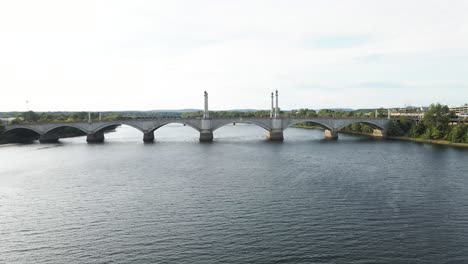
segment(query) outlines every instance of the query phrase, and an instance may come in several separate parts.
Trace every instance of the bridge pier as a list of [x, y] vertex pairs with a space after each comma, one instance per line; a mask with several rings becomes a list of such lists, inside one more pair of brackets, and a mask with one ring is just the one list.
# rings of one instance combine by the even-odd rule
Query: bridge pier
[[101, 131], [93, 133], [91, 133], [87, 134], [87, 139], [86, 139], [88, 143], [103, 143], [105, 138], [104, 135], [105, 134]]
[[[210, 119], [205, 118], [208, 113], [207, 104], [205, 104], [205, 114], [204, 119], [201, 120], [201, 128], [199, 141], [202, 142], [211, 142], [213, 141], [213, 137], [212, 124]], [[207, 95], [205, 91], [205, 100], [207, 100]]]
[[267, 140], [272, 141], [282, 141], [284, 140], [283, 131], [268, 131], [267, 134]]
[[41, 136], [40, 134], [39, 141], [41, 143], [58, 143], [59, 141], [59, 136], [55, 134], [42, 134]]
[[200, 136], [199, 141], [202, 142], [212, 142], [213, 140], [213, 132], [211, 131], [205, 130], [200, 132]]
[[275, 116], [276, 117], [271, 120], [271, 128], [272, 129], [267, 132], [267, 140], [274, 141], [282, 141], [284, 140], [283, 133], [282, 119], [278, 118], [279, 114], [278, 101], [278, 91], [276, 91], [276, 98], [277, 102], [276, 103]]
[[143, 136], [143, 142], [146, 143], [150, 143], [154, 142], [155, 137], [154, 136], [154, 131], [149, 131], [151, 132], [145, 132]]
[[333, 130], [329, 130], [327, 129], [323, 132], [325, 133], [325, 137], [326, 139], [330, 139], [334, 140], [338, 139], [338, 132], [337, 132]]

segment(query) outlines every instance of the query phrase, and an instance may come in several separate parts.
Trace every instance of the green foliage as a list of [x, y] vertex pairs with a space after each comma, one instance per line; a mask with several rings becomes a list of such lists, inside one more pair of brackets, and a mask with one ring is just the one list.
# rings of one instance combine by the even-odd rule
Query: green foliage
[[295, 110], [294, 116], [297, 117], [306, 117], [304, 118], [313, 117], [317, 117], [318, 115], [316, 111], [314, 110], [309, 109], [305, 108], [306, 109], [300, 109], [296, 111]]
[[402, 126], [399, 122], [395, 121], [391, 121], [389, 125], [388, 134], [388, 135], [393, 136], [404, 136], [406, 133]]
[[377, 117], [386, 117], [388, 116], [388, 112], [387, 112], [388, 110], [382, 108], [378, 108], [380, 109], [377, 109]]
[[361, 127], [361, 123], [355, 123], [351, 125], [350, 129], [353, 131], [361, 131], [362, 125]]
[[436, 140], [447, 140], [451, 142], [462, 143], [468, 143], [468, 126], [459, 124], [450, 126], [450, 118], [453, 114], [448, 107], [440, 104], [432, 104], [424, 116], [424, 119], [418, 123], [414, 123], [408, 117], [402, 117], [399, 122], [391, 121], [388, 133], [391, 136], [407, 136], [415, 138], [420, 138]]
[[17, 118], [13, 119], [11, 122], [10, 120], [10, 124], [19, 124], [23, 123], [23, 120], [19, 118]]
[[406, 116], [402, 116], [400, 119], [399, 124], [398, 122], [399, 127], [403, 130], [404, 134], [404, 135], [408, 135], [410, 130], [411, 130], [412, 126], [415, 125], [415, 122], [408, 117]]
[[[21, 113], [20, 115], [9, 123], [13, 124], [17, 124], [37, 122], [43, 123], [50, 122], [84, 122], [88, 121], [88, 112], [74, 112], [60, 113], [56, 112], [52, 113], [48, 113], [44, 112], [39, 114], [32, 111]], [[125, 118], [121, 114], [117, 113], [106, 113], [101, 116], [103, 121], [111, 121]], [[92, 113], [91, 117], [93, 121], [97, 121], [99, 118], [99, 113]]]
[[323, 117], [333, 117], [335, 113], [335, 111], [328, 109], [321, 109], [320, 111], [319, 109], [318, 116]]
[[422, 122], [418, 122], [416, 125], [412, 126], [410, 130], [409, 131], [409, 136], [411, 137], [418, 138], [422, 136], [425, 132], [426, 131], [426, 127], [424, 123]]
[[447, 135], [449, 131], [450, 113], [448, 106], [437, 103], [438, 104], [431, 104], [430, 108], [427, 111], [424, 115], [424, 123], [428, 129], [424, 134], [426, 138], [435, 139], [443, 139]]
[[452, 142], [461, 143], [465, 142], [468, 143], [466, 140], [468, 139], [468, 125], [457, 125], [453, 127], [448, 135], [447, 140], [451, 141]]

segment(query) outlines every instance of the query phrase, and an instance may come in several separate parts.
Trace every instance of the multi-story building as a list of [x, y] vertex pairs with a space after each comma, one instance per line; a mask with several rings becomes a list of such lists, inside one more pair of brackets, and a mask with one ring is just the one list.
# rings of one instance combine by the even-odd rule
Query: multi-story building
[[411, 117], [420, 117], [420, 118], [424, 116], [424, 113], [427, 109], [427, 107], [415, 107], [409, 106], [404, 108], [392, 109], [391, 112], [391, 116], [394, 117], [406, 116]]
[[462, 117], [468, 117], [468, 104], [464, 104], [466, 105], [460, 106], [449, 107], [450, 111], [454, 111], [455, 112], [457, 116]]

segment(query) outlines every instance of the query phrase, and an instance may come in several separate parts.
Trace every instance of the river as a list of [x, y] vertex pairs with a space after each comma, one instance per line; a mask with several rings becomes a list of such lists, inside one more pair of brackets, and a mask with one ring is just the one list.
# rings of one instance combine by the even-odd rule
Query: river
[[214, 143], [202, 144], [198, 143], [198, 132], [188, 127], [168, 125], [155, 132], [156, 143], [143, 145], [141, 132], [129, 127], [122, 127], [107, 135], [105, 144], [87, 145], [84, 137], [64, 139], [58, 144], [0, 145], [0, 263], [308, 263], [468, 263], [468, 150], [416, 143], [370, 139], [364, 136], [341, 135], [338, 141], [323, 140], [323, 131], [292, 128], [285, 131], [283, 143], [266, 142], [264, 129], [247, 125], [226, 126], [214, 132]]

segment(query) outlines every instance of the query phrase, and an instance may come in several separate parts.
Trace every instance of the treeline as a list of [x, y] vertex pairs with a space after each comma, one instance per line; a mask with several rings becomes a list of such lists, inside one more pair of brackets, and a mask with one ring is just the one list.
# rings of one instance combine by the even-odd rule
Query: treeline
[[[454, 113], [450, 111], [448, 106], [437, 103], [430, 106], [428, 110], [424, 113], [424, 117], [421, 121], [417, 122], [405, 116], [400, 117], [400, 119], [390, 121], [390, 125], [387, 134], [388, 136], [401, 137], [417, 138], [433, 140], [444, 140], [456, 143], [468, 143], [468, 125], [464, 124], [451, 124], [450, 119], [454, 117]], [[344, 128], [344, 130], [354, 132], [369, 134], [373, 133], [373, 128], [368, 125], [359, 123], [356, 123]]]
[[[84, 122], [88, 120], [88, 112], [57, 113], [49, 113], [45, 112], [41, 113], [37, 113], [32, 111], [27, 112], [19, 113], [16, 118], [11, 121], [10, 124], [37, 123], [35, 122]], [[123, 118], [123, 115], [116, 113], [107, 113], [101, 115], [102, 120], [107, 121], [111, 121], [121, 119]], [[91, 120], [99, 120], [99, 113], [91, 113]]]
[[[210, 118], [239, 118], [244, 117], [242, 118], [265, 117], [270, 117], [270, 112], [268, 111], [261, 110], [257, 111], [209, 111]], [[189, 112], [181, 113], [181, 118], [202, 118], [203, 116], [203, 111], [197, 111], [195, 112]]]
[[468, 125], [464, 124], [450, 125], [450, 118], [454, 115], [449, 110], [448, 106], [439, 104], [432, 104], [428, 110], [424, 115], [424, 119], [419, 122], [415, 122], [407, 118], [403, 117], [398, 121], [392, 121], [388, 133], [389, 136], [398, 136], [436, 140], [445, 140], [457, 143], [468, 143]]
[[[387, 110], [382, 108], [373, 110], [358, 110], [352, 111], [344, 110], [326, 109], [322, 109], [318, 111], [311, 109], [304, 108], [302, 109], [287, 111], [280, 111], [280, 116], [287, 118], [289, 117], [294, 118], [331, 117], [342, 118], [340, 117], [349, 118], [354, 117], [358, 118], [367, 117], [387, 117]], [[257, 111], [210, 111], [209, 113], [211, 118], [238, 118], [242, 117], [245, 118], [261, 118], [270, 117], [270, 110], [259, 110]], [[181, 118], [199, 118], [203, 117], [203, 111], [197, 111], [195, 112], [187, 112], [181, 114]], [[377, 110], [377, 114], [376, 116], [375, 110]]]
[[[88, 120], [88, 112], [37, 112], [29, 111], [27, 112], [9, 112], [9, 115], [2, 113], [2, 116], [9, 117], [17, 117], [9, 123], [14, 124], [40, 122], [83, 122]], [[203, 118], [203, 111], [183, 112], [160, 112], [148, 111], [144, 112], [136, 111], [125, 111], [123, 112], [101, 112], [101, 118], [105, 121], [111, 121], [121, 119], [159, 118]], [[295, 117], [299, 118], [316, 117], [376, 117], [375, 110], [359, 110], [351, 111], [345, 110], [323, 109], [318, 111], [311, 109], [304, 108], [302, 109], [287, 111], [280, 111], [280, 117]], [[252, 111], [210, 111], [210, 117], [215, 118], [238, 118], [242, 117], [247, 118], [265, 118], [270, 117], [270, 110], [254, 110]], [[377, 117], [387, 117], [387, 111], [385, 108], [377, 109]], [[99, 119], [99, 113], [93, 112], [90, 118], [95, 121]]]

